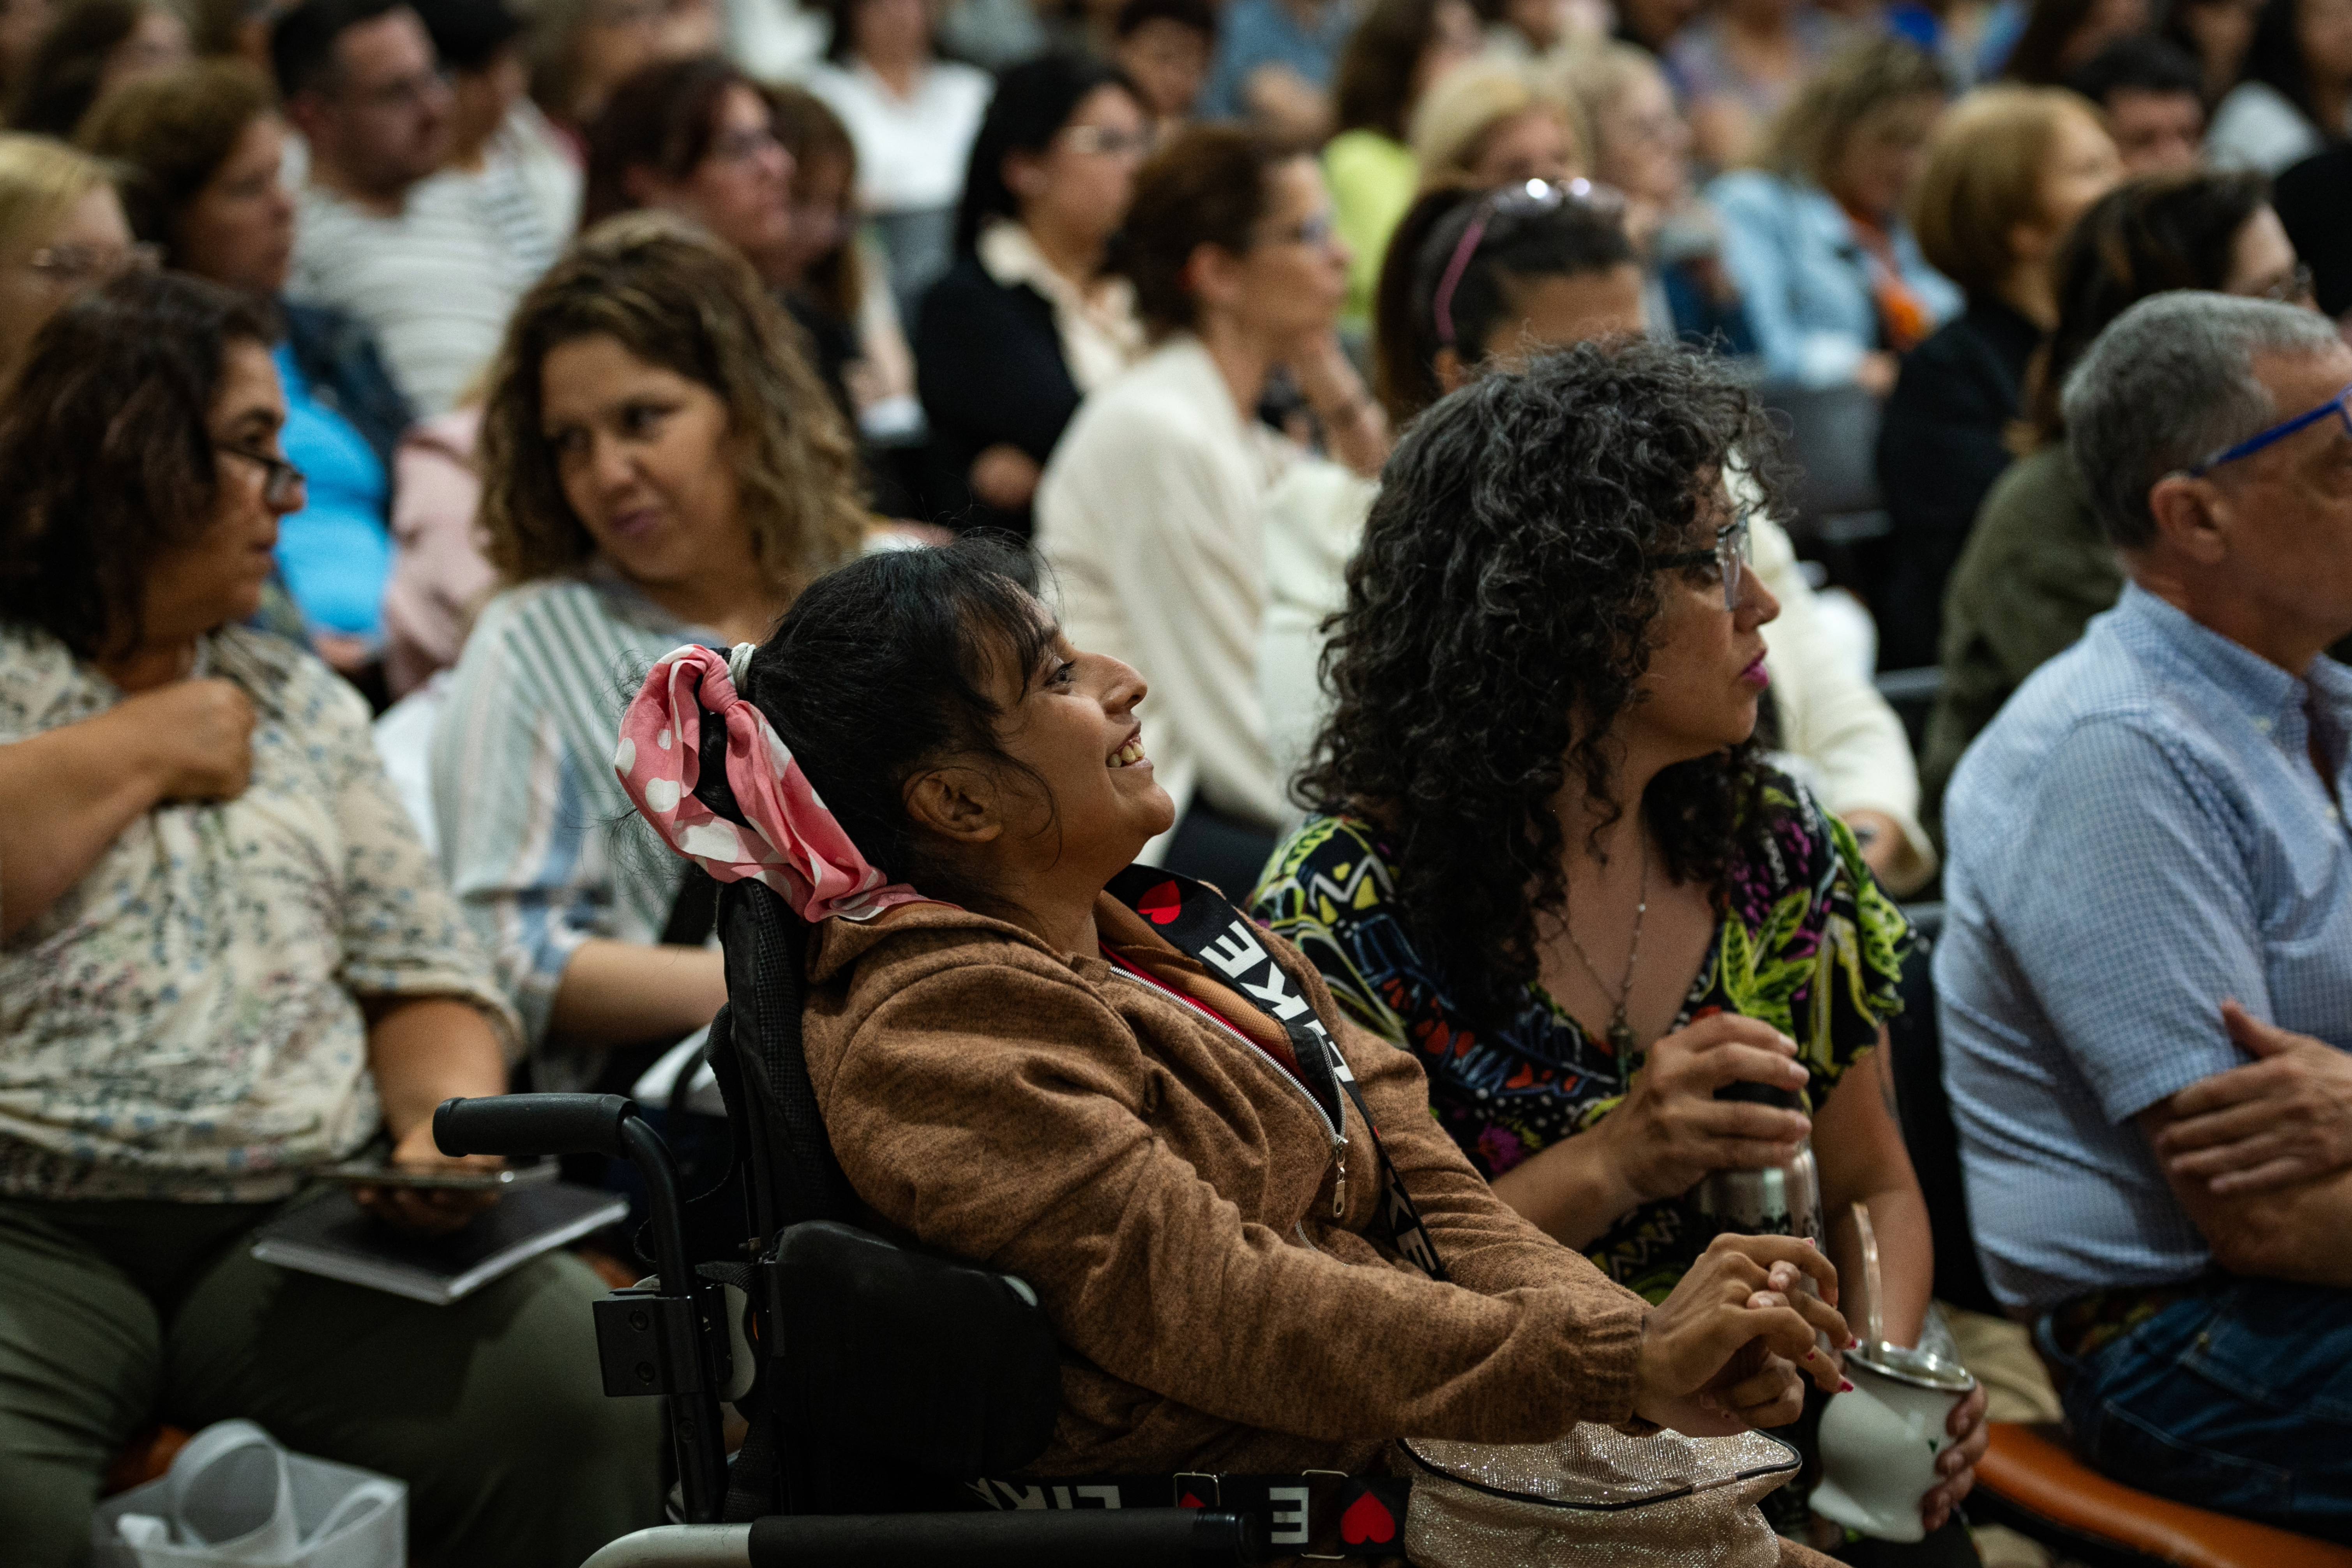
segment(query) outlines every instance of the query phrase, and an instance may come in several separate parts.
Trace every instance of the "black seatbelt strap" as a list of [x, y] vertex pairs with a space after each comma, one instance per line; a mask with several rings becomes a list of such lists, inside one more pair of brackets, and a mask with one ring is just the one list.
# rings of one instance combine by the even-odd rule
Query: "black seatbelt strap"
[[1149, 922], [1176, 950], [1226, 978], [1238, 994], [1286, 1030], [1298, 1065], [1300, 1080], [1337, 1126], [1344, 1123], [1340, 1095], [1353, 1102], [1370, 1135], [1382, 1180], [1373, 1237], [1439, 1282], [1449, 1278], [1435, 1244], [1388, 1153], [1352, 1072], [1302, 990], [1273, 957], [1255, 927], [1223, 895], [1202, 883], [1150, 867], [1135, 864], [1112, 879], [1106, 890]]
[[1404, 1479], [1316, 1470], [1277, 1475], [1193, 1473], [1153, 1476], [1097, 1476], [974, 1479], [963, 1485], [982, 1504], [993, 1509], [1147, 1509], [1190, 1508], [1255, 1515], [1262, 1524], [1265, 1542], [1279, 1555], [1318, 1560], [1401, 1557], [1410, 1499], [1410, 1482]]

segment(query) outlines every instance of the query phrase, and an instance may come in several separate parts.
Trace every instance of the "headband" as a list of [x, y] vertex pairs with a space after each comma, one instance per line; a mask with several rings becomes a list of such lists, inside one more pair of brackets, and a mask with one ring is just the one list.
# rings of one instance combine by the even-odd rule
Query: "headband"
[[[673, 850], [699, 865], [720, 883], [754, 879], [775, 890], [804, 920], [814, 922], [836, 916], [864, 921], [902, 903], [928, 901], [903, 884], [890, 884], [860, 853], [758, 708], [739, 694], [736, 683], [754, 648], [740, 643], [729, 659], [700, 645], [683, 646], [657, 660], [623, 716], [614, 765], [623, 787], [646, 819]], [[744, 818], [740, 825], [719, 816], [695, 795], [701, 764], [702, 718], [706, 712], [721, 719], [725, 729], [725, 779]]]

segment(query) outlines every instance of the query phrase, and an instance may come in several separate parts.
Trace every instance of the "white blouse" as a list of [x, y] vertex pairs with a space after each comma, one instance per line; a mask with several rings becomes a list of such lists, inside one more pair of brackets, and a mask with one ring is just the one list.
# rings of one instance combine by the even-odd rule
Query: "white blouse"
[[1241, 412], [1212, 357], [1194, 336], [1181, 332], [1082, 403], [1045, 470], [1035, 500], [1036, 542], [1060, 590], [1063, 626], [1076, 647], [1113, 655], [1139, 669], [1152, 689], [1139, 714], [1158, 778], [1183, 812], [1197, 788], [1217, 809], [1276, 831], [1286, 814], [1260, 700], [1256, 665], [1265, 597], [1264, 513], [1269, 491], [1305, 455], [1297, 446]]
[[868, 212], [894, 212], [952, 207], [962, 194], [971, 146], [993, 90], [991, 78], [972, 67], [952, 62], [934, 62], [924, 69], [910, 98], [900, 98], [863, 60], [817, 66], [809, 73], [806, 87], [835, 111], [849, 131], [857, 153], [859, 203]]

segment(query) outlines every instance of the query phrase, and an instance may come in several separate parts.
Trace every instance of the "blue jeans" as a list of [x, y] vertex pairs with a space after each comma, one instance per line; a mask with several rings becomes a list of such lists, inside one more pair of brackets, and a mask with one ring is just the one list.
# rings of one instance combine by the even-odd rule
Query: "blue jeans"
[[2140, 1489], [2352, 1545], [2352, 1291], [2254, 1279], [2174, 1303], [2080, 1362], [2058, 1352], [2044, 1318], [2035, 1336], [2045, 1352], [2071, 1373], [2061, 1396], [2077, 1451], [2095, 1468]]

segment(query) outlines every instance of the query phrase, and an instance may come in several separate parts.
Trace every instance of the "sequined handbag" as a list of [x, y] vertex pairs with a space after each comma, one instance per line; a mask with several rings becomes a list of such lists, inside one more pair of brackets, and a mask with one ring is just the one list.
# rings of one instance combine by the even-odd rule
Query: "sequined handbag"
[[1795, 1477], [1801, 1459], [1788, 1445], [1762, 1433], [1697, 1439], [1667, 1430], [1636, 1438], [1600, 1424], [1580, 1424], [1562, 1439], [1539, 1445], [1508, 1446], [1425, 1440], [1402, 1442], [1395, 1468], [1413, 1481], [1404, 1540], [1408, 1560], [1418, 1568], [1540, 1568], [1607, 1564], [1619, 1568], [1771, 1568], [1782, 1561], [1781, 1545], [1757, 1506], [1759, 1499]]

